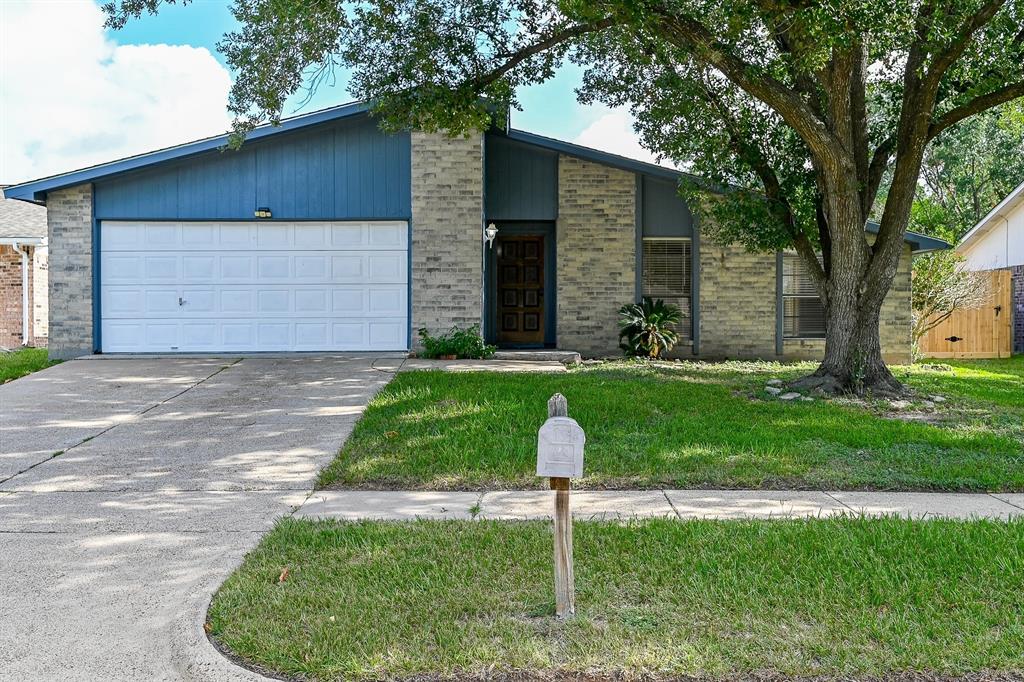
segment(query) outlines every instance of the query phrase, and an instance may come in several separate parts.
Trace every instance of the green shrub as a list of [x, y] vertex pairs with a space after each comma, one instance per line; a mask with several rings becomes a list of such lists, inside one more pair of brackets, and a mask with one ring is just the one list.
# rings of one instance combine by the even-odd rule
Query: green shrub
[[680, 309], [659, 299], [655, 301], [648, 297], [644, 297], [641, 302], [624, 305], [619, 311], [620, 317], [620, 348], [629, 356], [656, 359], [671, 349], [679, 341], [674, 326], [680, 322], [682, 315]]
[[491, 357], [496, 350], [495, 346], [484, 343], [478, 326], [474, 325], [464, 329], [454, 326], [447, 333], [436, 337], [431, 335], [426, 328], [419, 329], [418, 333], [424, 350], [419, 354], [426, 358], [436, 358], [448, 356], [454, 356], [458, 358], [483, 359]]

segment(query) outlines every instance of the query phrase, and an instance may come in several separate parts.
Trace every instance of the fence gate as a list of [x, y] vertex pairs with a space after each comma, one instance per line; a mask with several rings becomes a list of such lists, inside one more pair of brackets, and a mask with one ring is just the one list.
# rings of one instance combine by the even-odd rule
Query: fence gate
[[1006, 358], [1012, 354], [1012, 337], [1011, 272], [1007, 270], [998, 270], [986, 273], [991, 279], [992, 294], [989, 303], [978, 309], [957, 310], [948, 318], [932, 329], [920, 339], [919, 350], [923, 355], [936, 358]]

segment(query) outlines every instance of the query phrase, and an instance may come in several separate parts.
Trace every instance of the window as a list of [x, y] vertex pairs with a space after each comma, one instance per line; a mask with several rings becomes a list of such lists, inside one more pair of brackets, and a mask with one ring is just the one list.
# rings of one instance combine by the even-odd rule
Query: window
[[797, 254], [785, 253], [783, 257], [782, 287], [783, 291], [783, 334], [785, 338], [825, 338], [825, 314], [822, 304], [804, 263]]
[[682, 319], [676, 330], [682, 338], [689, 338], [690, 334], [691, 295], [692, 273], [691, 240], [687, 238], [644, 238], [642, 257], [642, 296], [657, 299], [663, 299], [668, 303], [678, 306], [682, 312]]

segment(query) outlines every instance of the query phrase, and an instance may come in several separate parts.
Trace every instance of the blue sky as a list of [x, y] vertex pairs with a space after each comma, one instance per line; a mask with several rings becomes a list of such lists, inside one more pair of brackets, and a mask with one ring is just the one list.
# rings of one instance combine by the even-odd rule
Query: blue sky
[[[231, 122], [225, 107], [232, 77], [215, 44], [236, 25], [226, 0], [198, 0], [186, 6], [165, 5], [157, 16], [146, 15], [117, 32], [102, 28], [103, 18], [97, 0], [0, 0], [0, 183], [19, 182], [180, 143], [225, 131]], [[645, 160], [654, 158], [639, 146], [628, 112], [600, 106], [580, 106], [574, 96], [583, 72], [575, 66], [566, 66], [551, 81], [519, 92], [523, 112], [513, 112], [512, 126]], [[293, 97], [285, 115], [300, 113], [351, 101], [341, 72], [334, 87], [323, 86], [303, 105], [304, 92]]]
[[[108, 38], [122, 43], [147, 44], [169, 43], [206, 47], [226, 67], [224, 57], [216, 52], [216, 45], [223, 35], [238, 25], [231, 13], [229, 3], [218, 0], [199, 0], [188, 6], [167, 6], [156, 16], [146, 16], [130, 23], [120, 31], [107, 31]], [[581, 82], [582, 70], [576, 65], [566, 64], [552, 81], [526, 89], [520, 93], [523, 111], [513, 113], [513, 126], [562, 139], [574, 139], [593, 123], [609, 112], [608, 107], [598, 106], [583, 107], [577, 103], [574, 92]], [[344, 75], [340, 73], [335, 87], [320, 87], [309, 102], [298, 109], [305, 95], [292, 98], [293, 113], [318, 109], [346, 102], [352, 99], [345, 90]]]

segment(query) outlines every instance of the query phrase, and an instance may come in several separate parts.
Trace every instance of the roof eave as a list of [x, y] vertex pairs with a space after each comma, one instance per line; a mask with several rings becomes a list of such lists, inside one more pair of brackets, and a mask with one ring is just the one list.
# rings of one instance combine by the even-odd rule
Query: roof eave
[[1004, 217], [1003, 212], [1007, 209], [1013, 209], [1019, 201], [1024, 201], [1024, 181], [1012, 191], [962, 237], [956, 246], [958, 250], [969, 245], [986, 234], [990, 226], [995, 218]]

